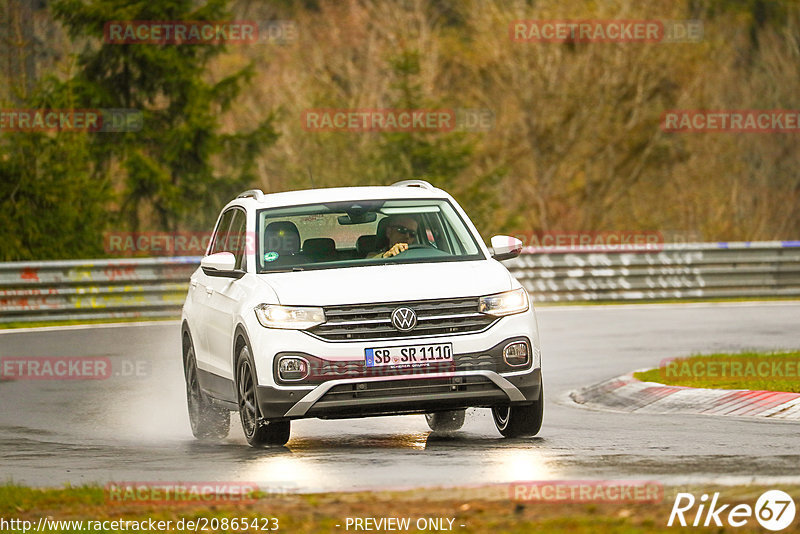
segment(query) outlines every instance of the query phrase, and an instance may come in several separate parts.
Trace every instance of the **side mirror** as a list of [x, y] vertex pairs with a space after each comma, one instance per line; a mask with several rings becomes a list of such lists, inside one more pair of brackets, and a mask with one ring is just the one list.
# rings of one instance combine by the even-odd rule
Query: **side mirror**
[[209, 276], [224, 277], [238, 279], [242, 277], [245, 273], [244, 271], [235, 269], [236, 258], [231, 252], [220, 252], [206, 256], [201, 259], [200, 265], [204, 273]]
[[492, 257], [497, 260], [500, 261], [514, 258], [520, 255], [523, 247], [522, 241], [513, 237], [501, 235], [496, 235], [491, 238], [491, 245]]

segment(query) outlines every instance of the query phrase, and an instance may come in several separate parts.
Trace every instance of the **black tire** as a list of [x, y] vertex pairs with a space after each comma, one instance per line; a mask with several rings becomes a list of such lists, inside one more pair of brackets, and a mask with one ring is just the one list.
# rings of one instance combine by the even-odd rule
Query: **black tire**
[[543, 418], [543, 387], [540, 382], [540, 393], [537, 401], [530, 405], [497, 407], [492, 408], [492, 413], [495, 424], [499, 432], [506, 438], [511, 438], [529, 436], [535, 436], [540, 431]]
[[206, 441], [218, 441], [223, 439], [229, 434], [230, 426], [230, 410], [214, 405], [200, 387], [197, 375], [197, 367], [192, 343], [190, 340], [185, 348], [185, 373], [188, 411], [190, 423], [193, 435], [198, 439]]
[[464, 425], [466, 409], [458, 409], [460, 410], [455, 410], [443, 412], [429, 413], [425, 414], [426, 421], [431, 430], [438, 432], [451, 432], [459, 430]]
[[248, 347], [244, 345], [237, 360], [236, 373], [239, 410], [243, 431], [250, 446], [258, 448], [269, 446], [281, 446], [288, 442], [290, 435], [290, 421], [271, 422], [264, 419], [261, 414], [256, 395], [256, 387], [257, 381]]

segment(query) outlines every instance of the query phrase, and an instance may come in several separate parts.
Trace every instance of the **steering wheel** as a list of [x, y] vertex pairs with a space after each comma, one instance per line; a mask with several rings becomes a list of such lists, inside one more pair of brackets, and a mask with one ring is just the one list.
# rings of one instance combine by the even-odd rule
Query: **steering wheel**
[[448, 255], [447, 253], [429, 245], [421, 243], [415, 243], [410, 245], [407, 249], [392, 257], [395, 258], [401, 257], [408, 258], [421, 258]]
[[430, 248], [426, 245], [421, 243], [414, 243], [409, 245], [408, 244], [408, 248], [399, 252], [396, 256], [398, 256], [412, 250], [427, 248]]

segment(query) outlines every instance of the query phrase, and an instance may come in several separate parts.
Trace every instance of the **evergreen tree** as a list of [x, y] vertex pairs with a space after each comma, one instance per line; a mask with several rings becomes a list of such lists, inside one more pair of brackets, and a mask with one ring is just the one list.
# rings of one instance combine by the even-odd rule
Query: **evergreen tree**
[[[495, 187], [505, 175], [501, 168], [466, 181], [465, 172], [475, 161], [476, 134], [460, 131], [457, 127], [453, 132], [391, 132], [382, 134], [373, 164], [383, 170], [380, 174], [386, 175], [389, 180], [424, 179], [454, 195], [462, 203], [471, 207], [470, 215], [479, 229], [486, 230], [497, 226], [491, 221], [498, 202]], [[398, 109], [452, 109], [453, 105], [443, 106], [424, 98], [421, 86], [416, 79], [420, 72], [420, 62], [419, 51], [405, 50], [391, 60], [390, 64], [397, 81], [392, 85], [396, 95], [391, 107]]]
[[229, 109], [253, 73], [252, 64], [217, 81], [210, 81], [206, 70], [210, 63], [226, 50], [222, 44], [163, 45], [102, 43], [104, 26], [109, 21], [223, 21], [232, 19], [225, 0], [212, 0], [200, 6], [189, 0], [154, 2], [144, 0], [112, 1], [57, 0], [53, 5], [54, 14], [67, 28], [75, 41], [90, 36], [78, 57], [79, 74], [67, 83], [87, 107], [132, 109], [143, 113], [142, 131], [99, 135], [93, 145], [93, 156], [98, 172], [107, 173], [114, 169], [122, 170], [125, 177], [118, 212], [131, 230], [137, 231], [151, 217], [159, 230], [172, 230], [188, 226], [204, 230], [217, 214], [221, 204], [255, 180], [255, 161], [261, 150], [277, 138], [270, 117], [245, 132], [222, 133], [220, 115]]

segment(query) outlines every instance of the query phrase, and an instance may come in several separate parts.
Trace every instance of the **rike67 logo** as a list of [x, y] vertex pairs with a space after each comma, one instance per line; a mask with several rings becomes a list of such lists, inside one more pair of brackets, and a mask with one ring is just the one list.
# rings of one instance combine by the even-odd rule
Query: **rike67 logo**
[[720, 493], [714, 493], [709, 502], [709, 494], [702, 494], [698, 501], [692, 493], [677, 493], [667, 526], [679, 525], [683, 526], [706, 527], [713, 526], [722, 527], [726, 524], [736, 528], [744, 526], [754, 518], [765, 529], [772, 531], [779, 531], [785, 529], [793, 523], [796, 511], [795, 503], [791, 496], [781, 490], [770, 490], [763, 493], [757, 500], [754, 508], [747, 504], [722, 504], [719, 499]]

